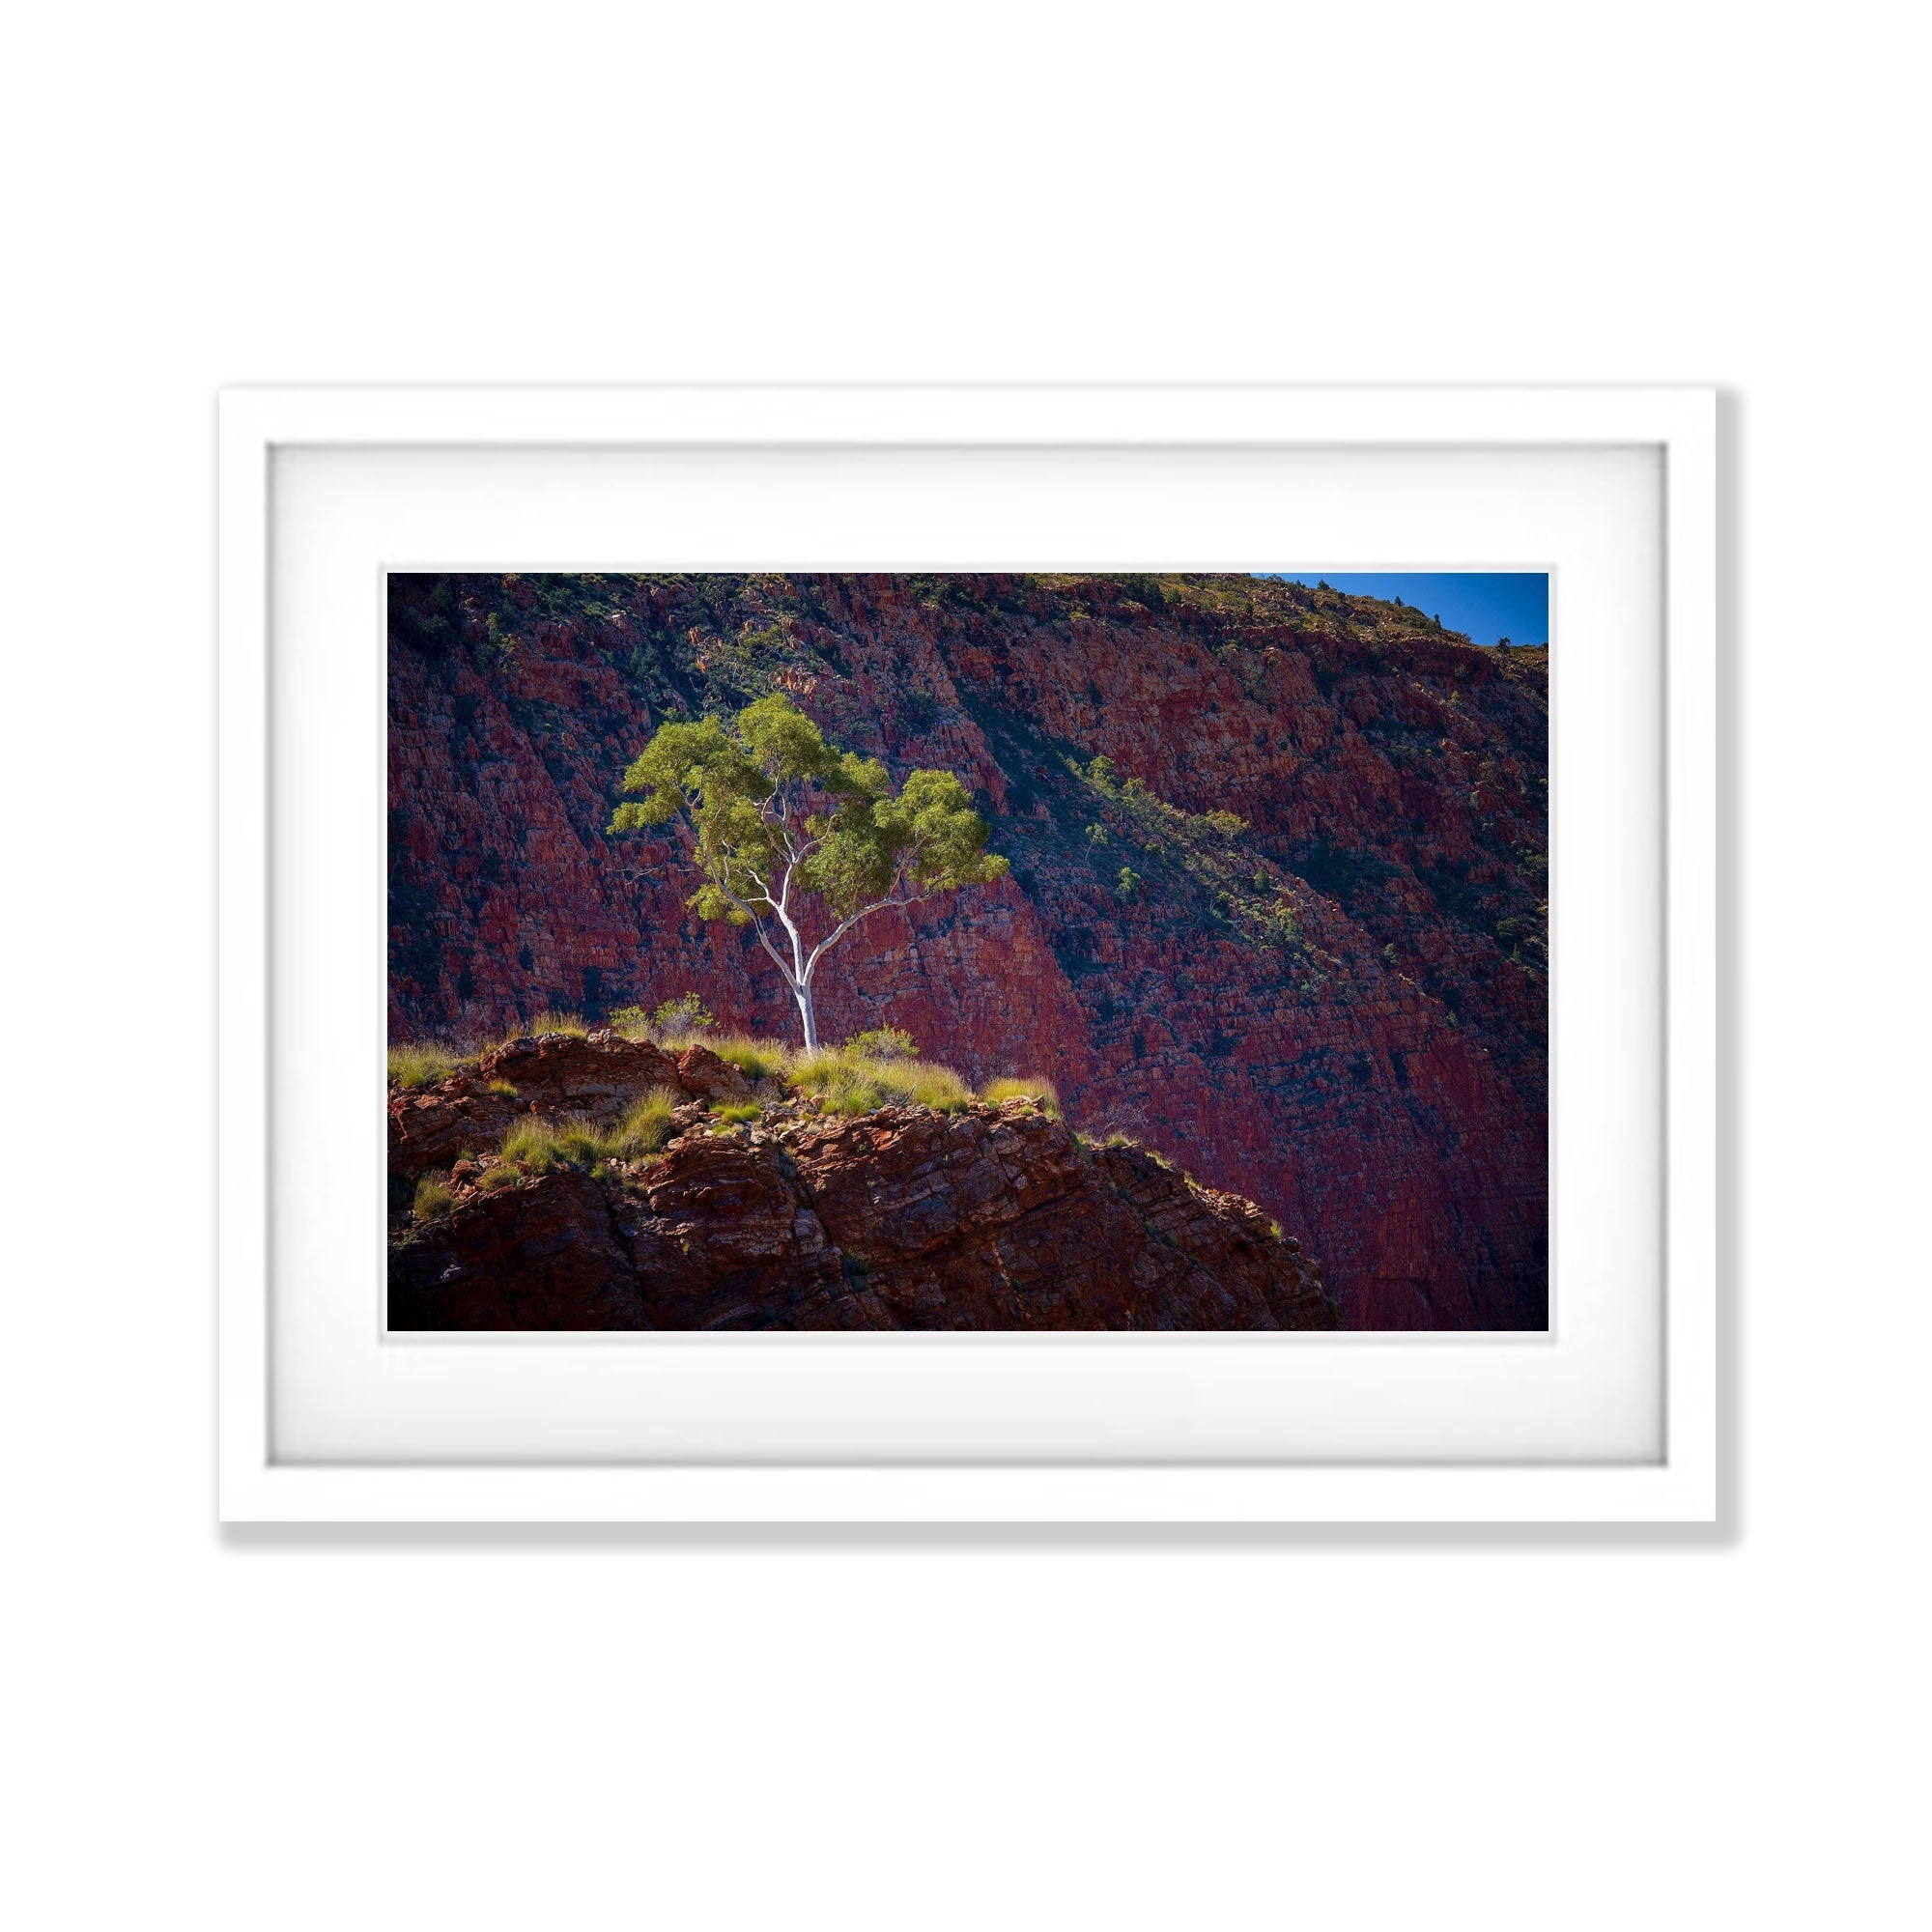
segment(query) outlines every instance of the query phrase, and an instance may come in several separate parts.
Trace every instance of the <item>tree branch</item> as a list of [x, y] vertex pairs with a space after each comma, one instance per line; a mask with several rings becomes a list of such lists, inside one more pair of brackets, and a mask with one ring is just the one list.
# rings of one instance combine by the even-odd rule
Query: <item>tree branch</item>
[[730, 904], [746, 914], [761, 946], [779, 968], [787, 982], [795, 991], [801, 982], [792, 967], [788, 966], [766, 933], [762, 921], [754, 911], [725, 886], [721, 884], [719, 890]]
[[920, 892], [903, 898], [891, 897], [874, 902], [856, 911], [843, 921], [814, 948], [805, 965], [803, 977], [809, 980], [820, 956], [833, 947], [845, 933], [872, 912], [893, 907], [902, 908], [922, 901], [927, 895]]

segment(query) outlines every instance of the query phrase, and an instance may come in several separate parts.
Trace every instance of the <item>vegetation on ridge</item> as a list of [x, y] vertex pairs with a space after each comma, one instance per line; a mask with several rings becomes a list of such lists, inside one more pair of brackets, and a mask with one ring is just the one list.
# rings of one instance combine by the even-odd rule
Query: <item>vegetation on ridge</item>
[[914, 769], [895, 792], [884, 765], [828, 745], [819, 726], [778, 692], [743, 708], [734, 718], [664, 723], [622, 777], [627, 802], [618, 807], [607, 830], [613, 835], [681, 822], [703, 882], [686, 903], [698, 917], [751, 927], [798, 1005], [806, 1049], [817, 1047], [814, 978], [822, 958], [870, 914], [1004, 876], [1008, 862], [985, 850], [989, 828], [954, 773]]

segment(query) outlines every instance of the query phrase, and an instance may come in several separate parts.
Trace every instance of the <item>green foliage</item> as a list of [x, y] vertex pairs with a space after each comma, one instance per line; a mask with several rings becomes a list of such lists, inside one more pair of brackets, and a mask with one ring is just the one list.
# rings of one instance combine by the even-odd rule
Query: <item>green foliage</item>
[[714, 1111], [716, 1121], [727, 1126], [752, 1122], [761, 1118], [764, 1108], [756, 1102], [718, 1106]]
[[688, 991], [676, 999], [665, 1001], [647, 1015], [641, 1006], [632, 1005], [613, 1009], [606, 1018], [611, 1029], [624, 1037], [668, 1047], [681, 1047], [716, 1025], [715, 1017], [704, 1006], [698, 993]]
[[447, 1212], [453, 1205], [454, 1195], [448, 1185], [434, 1177], [425, 1176], [418, 1183], [413, 1195], [412, 1209], [413, 1219], [419, 1222], [428, 1221]]
[[466, 1060], [456, 1050], [440, 1042], [422, 1041], [390, 1046], [387, 1051], [387, 1083], [392, 1089], [415, 1090], [439, 1084], [459, 1069]]
[[563, 1168], [590, 1172], [609, 1159], [639, 1160], [660, 1150], [671, 1136], [672, 1111], [679, 1097], [661, 1088], [642, 1095], [616, 1125], [605, 1130], [581, 1113], [554, 1118], [532, 1115], [519, 1119], [504, 1134], [499, 1150], [505, 1161], [518, 1163], [533, 1174], [548, 1174]]
[[1548, 906], [1540, 905], [1534, 911], [1507, 915], [1496, 922], [1495, 930], [1499, 943], [1510, 951], [1512, 958], [1522, 964], [1526, 953], [1531, 962], [1541, 961], [1548, 953]]
[[[622, 778], [624, 797], [609, 823], [612, 836], [680, 820], [688, 827], [701, 882], [687, 903], [700, 918], [752, 926], [805, 1009], [808, 1046], [813, 1043], [810, 1005], [811, 975], [824, 952], [868, 912], [1000, 878], [1008, 861], [984, 850], [989, 829], [955, 774], [915, 769], [895, 793], [884, 765], [827, 744], [818, 725], [776, 691], [726, 719], [665, 722]], [[808, 952], [807, 906], [818, 900], [834, 925]]]
[[[1249, 829], [1247, 820], [1220, 808], [1200, 814], [1183, 812], [1162, 800], [1135, 776], [1122, 781], [1111, 758], [1095, 756], [1084, 769], [1075, 761], [1068, 761], [1068, 770], [1129, 818], [1133, 830], [1148, 840], [1175, 839], [1197, 842], [1209, 835], [1223, 841], [1234, 840]], [[1109, 842], [1106, 826], [1094, 823], [1086, 828], [1086, 835], [1095, 845]]]
[[479, 641], [477, 652], [479, 666], [484, 671], [500, 674], [507, 672], [514, 665], [519, 647], [519, 640], [514, 635], [502, 630], [497, 612], [492, 611], [486, 614], [484, 638]]
[[832, 1048], [796, 1056], [786, 1077], [793, 1089], [816, 1096], [823, 1111], [842, 1115], [863, 1115], [892, 1105], [919, 1105], [952, 1114], [971, 1104], [973, 1093], [952, 1069], [924, 1061], [884, 1062], [855, 1055], [844, 1049]]
[[664, 1002], [651, 1013], [650, 1024], [653, 1037], [660, 1045], [683, 1044], [716, 1026], [715, 1016], [705, 1008], [696, 992], [688, 991], [676, 999]]
[[888, 1062], [916, 1060], [919, 1056], [919, 1044], [906, 1030], [889, 1027], [864, 1031], [847, 1040], [844, 1046], [846, 1052], [867, 1060]]
[[982, 850], [988, 830], [954, 774], [915, 770], [895, 798], [883, 765], [826, 745], [818, 726], [778, 693], [741, 710], [731, 729], [718, 718], [665, 724], [624, 776], [625, 802], [610, 821], [611, 834], [664, 824], [681, 814], [692, 827], [705, 882], [688, 903], [703, 917], [744, 923], [778, 910], [772, 894], [789, 867], [797, 884], [843, 917], [902, 888], [916, 895], [998, 878], [1007, 862]]
[[488, 1083], [487, 1091], [493, 1095], [500, 1098], [515, 1099], [518, 1095], [518, 1091], [512, 1083], [501, 1079], [495, 1079]]
[[588, 1030], [582, 1016], [548, 1009], [529, 1021], [527, 1031], [533, 1037], [561, 1034], [581, 1037], [585, 1037]]
[[[1301, 947], [1300, 926], [1285, 882], [1236, 843], [1250, 827], [1237, 813], [1218, 808], [1204, 813], [1184, 812], [1162, 799], [1136, 777], [1122, 778], [1112, 759], [1100, 754], [1085, 764], [1065, 757], [1065, 770], [1097, 798], [1114, 817], [1114, 831], [1133, 840], [1143, 858], [1162, 868], [1183, 871], [1206, 895], [1215, 914], [1256, 943], [1283, 952]], [[1126, 902], [1154, 895], [1143, 868], [1123, 864], [1110, 881], [1112, 892]], [[1097, 822], [1085, 827], [1086, 838], [1096, 848], [1109, 842], [1109, 826]]]
[[[892, 1105], [921, 1105], [951, 1113], [964, 1109], [974, 1098], [971, 1089], [950, 1068], [917, 1058], [917, 1043], [902, 1029], [879, 1029], [859, 1035], [839, 1047], [800, 1053], [774, 1041], [730, 1037], [717, 1042], [716, 1050], [750, 1079], [780, 1079], [793, 1092], [815, 1098], [824, 1112], [855, 1116]], [[981, 1096], [992, 1101], [1019, 1097], [1031, 1098], [1058, 1119], [1059, 1098], [1050, 1083], [1039, 1079], [1012, 1079], [993, 1082]], [[753, 1118], [742, 1109], [719, 1108], [715, 1118], [725, 1121]]]
[[523, 1178], [521, 1170], [513, 1164], [504, 1163], [486, 1169], [477, 1179], [476, 1185], [481, 1192], [489, 1193], [513, 1185]]
[[1167, 603], [1167, 594], [1160, 581], [1151, 575], [1131, 573], [1121, 576], [1117, 581], [1122, 597], [1156, 614], [1164, 611]]
[[1063, 1118], [1057, 1092], [1052, 1083], [1042, 1078], [1022, 1078], [1009, 1077], [992, 1080], [982, 1089], [981, 1098], [994, 1104], [1011, 1100], [1031, 1100], [1044, 1113], [1054, 1120]]

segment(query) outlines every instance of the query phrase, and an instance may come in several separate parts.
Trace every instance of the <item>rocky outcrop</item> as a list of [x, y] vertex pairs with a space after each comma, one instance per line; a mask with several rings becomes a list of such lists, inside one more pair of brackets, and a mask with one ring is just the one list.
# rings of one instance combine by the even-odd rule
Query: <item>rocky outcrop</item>
[[528, 1330], [632, 1329], [649, 1325], [636, 1276], [612, 1227], [605, 1190], [594, 1180], [571, 1171], [530, 1177], [509, 1191], [469, 1197], [434, 1234], [392, 1247], [389, 1270], [389, 1324], [392, 1329]]
[[639, 1095], [661, 1087], [682, 1099], [707, 1102], [750, 1099], [751, 1088], [737, 1069], [702, 1044], [690, 1045], [675, 1057], [647, 1042], [635, 1041], [604, 1030], [587, 1037], [559, 1034], [518, 1037], [483, 1055], [472, 1068], [429, 1091], [392, 1093], [387, 1103], [390, 1173], [404, 1179], [449, 1166], [465, 1152], [493, 1149], [519, 1113], [579, 1113], [597, 1125], [610, 1125]]
[[550, 1006], [599, 1015], [694, 989], [733, 1025], [787, 1037], [795, 1023], [776, 975], [743, 935], [686, 911], [692, 881], [672, 837], [605, 838], [618, 774], [657, 723], [784, 689], [836, 737], [893, 768], [944, 763], [972, 784], [1013, 872], [1000, 885], [867, 923], [820, 978], [821, 1025], [830, 1037], [897, 1024], [976, 1083], [1008, 1071], [1050, 1076], [1074, 1125], [1157, 1143], [1212, 1184], [1255, 1200], [1321, 1251], [1353, 1325], [1541, 1327], [1547, 1319], [1547, 665], [1544, 652], [1477, 650], [1413, 611], [1291, 585], [1230, 578], [392, 578], [390, 676], [391, 1029], [394, 1036], [498, 1034]]
[[678, 1110], [679, 1134], [651, 1159], [506, 1179], [496, 1160], [453, 1162], [450, 1208], [420, 1224], [399, 1210], [391, 1248], [389, 1323], [394, 1329], [820, 1328], [895, 1329], [1263, 1329], [1333, 1327], [1339, 1319], [1319, 1269], [1254, 1204], [1197, 1184], [1158, 1157], [1133, 1146], [1091, 1146], [1029, 1101], [944, 1114], [918, 1107], [824, 1120], [801, 1103], [775, 1103], [758, 1126], [724, 1130], [697, 1105]]

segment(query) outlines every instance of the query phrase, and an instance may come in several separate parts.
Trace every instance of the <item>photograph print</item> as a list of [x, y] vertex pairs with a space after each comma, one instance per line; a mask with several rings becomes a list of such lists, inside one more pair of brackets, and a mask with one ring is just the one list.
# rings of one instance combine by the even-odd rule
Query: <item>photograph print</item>
[[1548, 1327], [1548, 578], [1537, 573], [1257, 574], [391, 574], [388, 580], [388, 1325], [391, 1330], [1539, 1330]]

